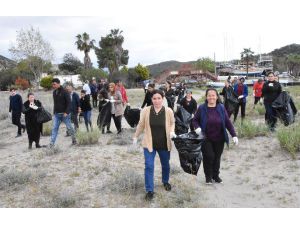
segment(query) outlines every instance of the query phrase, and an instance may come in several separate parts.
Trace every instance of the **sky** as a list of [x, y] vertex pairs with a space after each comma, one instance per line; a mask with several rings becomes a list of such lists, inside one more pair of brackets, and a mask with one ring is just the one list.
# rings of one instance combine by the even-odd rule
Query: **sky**
[[[201, 57], [209, 57], [213, 59], [215, 55], [217, 61], [226, 61], [239, 58], [243, 48], [249, 48], [257, 54], [266, 53], [289, 44], [296, 43], [300, 44], [300, 36], [297, 1], [290, 0], [280, 1], [272, 1], [254, 0], [250, 1], [216, 0], [203, 1], [199, 0], [171, 1], [166, 0], [138, 1], [95, 1], [91, 0], [81, 1], [73, 0], [71, 6], [70, 1], [55, 0], [47, 1], [43, 4], [36, 0], [20, 1], [10, 0], [3, 11], [0, 18], [0, 54], [12, 59], [8, 49], [15, 44], [17, 31], [21, 29], [28, 29], [32, 26], [39, 29], [43, 37], [50, 43], [54, 50], [55, 56], [53, 63], [61, 63], [65, 53], [72, 53], [83, 61], [84, 54], [76, 49], [75, 43], [77, 34], [87, 33], [95, 40], [97, 47], [100, 38], [107, 35], [111, 29], [119, 28], [123, 33], [125, 39], [123, 47], [129, 50], [129, 68], [139, 64], [148, 65], [170, 60], [185, 61], [196, 60]], [[94, 67], [98, 67], [96, 57], [93, 50], [90, 54]], [[18, 4], [17, 10], [13, 7]], [[30, 7], [31, 3], [35, 7]]]

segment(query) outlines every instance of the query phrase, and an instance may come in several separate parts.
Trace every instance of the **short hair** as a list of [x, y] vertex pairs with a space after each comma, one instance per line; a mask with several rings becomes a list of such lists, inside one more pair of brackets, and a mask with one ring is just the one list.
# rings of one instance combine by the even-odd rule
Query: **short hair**
[[161, 90], [157, 90], [157, 89], [152, 92], [152, 98], [155, 94], [159, 94], [163, 97], [161, 98], [164, 98], [164, 92]]
[[60, 84], [60, 80], [57, 78], [53, 78], [52, 81], [52, 83], [56, 83]]
[[81, 90], [81, 94], [82, 93], [86, 94], [86, 90]]
[[30, 91], [27, 95], [27, 98], [29, 98], [29, 96], [33, 95], [31, 96], [33, 96], [35, 95], [31, 92]]
[[148, 85], [148, 89], [150, 86], [151, 88], [155, 88], [155, 84], [152, 83]]
[[273, 74], [274, 77], [275, 75], [273, 71], [269, 71], [267, 74], [268, 77], [270, 74]]
[[10, 91], [16, 90], [16, 88], [12, 88], [14, 87], [10, 88]]

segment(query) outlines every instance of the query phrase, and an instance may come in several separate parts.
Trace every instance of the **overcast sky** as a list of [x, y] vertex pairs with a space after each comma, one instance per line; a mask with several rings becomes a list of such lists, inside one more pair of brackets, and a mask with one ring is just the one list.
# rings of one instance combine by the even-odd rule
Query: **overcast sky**
[[[101, 37], [109, 33], [110, 29], [118, 28], [122, 30], [125, 40], [123, 47], [129, 50], [129, 67], [135, 66], [138, 62], [147, 65], [169, 60], [187, 61], [194, 60], [200, 57], [214, 57], [214, 52], [218, 61], [227, 60], [240, 57], [240, 52], [245, 48], [250, 48], [256, 53], [264, 53], [292, 43], [300, 44], [299, 13], [299, 7], [296, 1], [288, 0], [275, 2], [259, 0], [246, 1], [220, 0], [199, 1], [194, 0], [170, 1], [107, 1], [100, 3], [102, 1], [72, 1], [72, 5], [67, 2], [55, 0], [49, 1], [44, 4], [35, 4], [34, 8], [30, 7], [30, 3], [42, 2], [34, 0], [20, 1], [10, 0], [3, 11], [0, 20], [0, 55], [11, 58], [8, 48], [16, 41], [16, 32], [22, 28], [27, 29], [31, 26], [39, 29], [45, 39], [50, 42], [55, 52], [55, 63], [60, 63], [65, 53], [72, 53], [82, 60], [84, 55], [75, 48], [75, 36], [80, 33], [87, 32], [98, 43]], [[90, 55], [94, 66], [98, 66], [96, 57], [93, 50]], [[18, 9], [13, 8], [18, 3]]]

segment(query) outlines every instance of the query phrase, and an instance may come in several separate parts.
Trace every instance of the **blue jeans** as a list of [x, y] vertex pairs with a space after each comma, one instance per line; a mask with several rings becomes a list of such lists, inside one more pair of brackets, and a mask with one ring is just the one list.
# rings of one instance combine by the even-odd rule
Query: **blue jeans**
[[146, 192], [150, 192], [149, 191], [153, 192], [154, 190], [154, 164], [156, 153], [157, 151], [160, 158], [160, 160], [162, 168], [162, 183], [168, 183], [169, 180], [170, 168], [169, 162], [170, 158], [170, 152], [168, 151], [163, 150], [159, 151], [153, 150], [153, 152], [149, 152], [147, 148], [144, 148], [145, 168], [145, 186]]
[[75, 132], [71, 124], [71, 118], [69, 113], [65, 118], [63, 114], [64, 113], [56, 113], [55, 115], [54, 113], [53, 124], [51, 135], [51, 139], [50, 144], [54, 145], [58, 134], [59, 127], [62, 121], [66, 125], [68, 134], [70, 134], [72, 137], [73, 142], [75, 139]]
[[88, 131], [89, 131], [88, 126], [89, 124], [92, 129], [91, 118], [91, 111], [84, 111], [83, 114], [84, 119], [85, 123], [85, 125]]

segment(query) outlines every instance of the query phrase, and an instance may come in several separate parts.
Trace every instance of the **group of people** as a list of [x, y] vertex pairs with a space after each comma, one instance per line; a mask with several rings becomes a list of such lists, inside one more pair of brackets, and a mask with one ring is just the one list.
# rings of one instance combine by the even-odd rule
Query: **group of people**
[[[274, 131], [277, 121], [275, 112], [272, 108], [272, 104], [280, 94], [282, 92], [282, 88], [277, 78], [271, 70], [270, 72], [266, 74], [266, 78], [265, 82], [261, 77], [256, 81], [253, 86], [254, 108], [263, 98], [263, 103], [265, 107], [265, 120], [271, 131]], [[248, 94], [248, 87], [245, 83], [244, 85], [245, 79], [244, 77], [239, 78], [236, 83], [236, 80], [231, 81], [230, 78], [225, 81], [225, 86], [220, 94], [224, 96], [224, 103], [229, 119], [233, 113], [234, 115], [234, 123], [236, 120], [241, 107], [241, 116], [242, 122], [245, 117], [246, 113], [246, 106]]]
[[[228, 130], [235, 145], [239, 142], [230, 116], [234, 113], [234, 122], [241, 107], [242, 120], [245, 118], [246, 100], [248, 93], [248, 87], [244, 84], [245, 78], [240, 78], [237, 83], [233, 85], [229, 78], [226, 82], [224, 89], [220, 94], [224, 96], [224, 105], [220, 100], [219, 92], [213, 88], [207, 88], [205, 95], [205, 102], [198, 106], [196, 101], [192, 96], [192, 92], [181, 85], [179, 89], [173, 90], [170, 82], [166, 82], [164, 90], [156, 89], [154, 84], [149, 83], [141, 109], [140, 119], [133, 137], [133, 144], [137, 143], [138, 137], [143, 133], [142, 145], [144, 152], [146, 201], [154, 198], [154, 165], [156, 153], [159, 155], [162, 168], [162, 183], [165, 190], [169, 191], [173, 188], [169, 182], [170, 168], [170, 153], [172, 146], [172, 138], [176, 138], [174, 112], [175, 96], [178, 96], [177, 104], [193, 116], [189, 129], [199, 135], [202, 134], [205, 138], [202, 148], [204, 173], [207, 185], [223, 182], [219, 175], [221, 158], [225, 144], [229, 144]], [[63, 89], [58, 78], [52, 80], [54, 107], [53, 126], [51, 136], [50, 147], [54, 146], [61, 121], [66, 124], [68, 135], [72, 137], [72, 144], [76, 144], [75, 132], [78, 128], [78, 114], [83, 112], [87, 131], [92, 130], [90, 95], [92, 95], [93, 107], [98, 104], [100, 113], [106, 104], [110, 102], [110, 114], [114, 121], [118, 133], [122, 132], [122, 122], [123, 108], [128, 102], [126, 91], [121, 82], [109, 83], [101, 82], [101, 88], [93, 86], [96, 82], [92, 81], [91, 87], [83, 87], [80, 98], [70, 85]], [[21, 130], [25, 131], [25, 126], [20, 123], [20, 117], [22, 112], [24, 113], [29, 142], [29, 149], [34, 141], [37, 147], [42, 147], [39, 143], [41, 129], [41, 125], [36, 123], [36, 112], [42, 108], [42, 103], [34, 98], [34, 93], [28, 93], [28, 99], [23, 105], [21, 96], [12, 89], [10, 100], [10, 111], [12, 111], [12, 121], [18, 128], [17, 137], [21, 135]], [[271, 129], [275, 128], [276, 120], [271, 104], [282, 90], [280, 84], [275, 80], [274, 73], [270, 72], [268, 76], [268, 81], [263, 83], [259, 79], [253, 88], [256, 105], [263, 96], [266, 110], [266, 120]], [[110, 122], [106, 127], [106, 133], [110, 133]], [[167, 101], [167, 106], [162, 105], [165, 97]], [[235, 107], [232, 107], [231, 101], [235, 102]], [[98, 94], [93, 96], [95, 89]], [[75, 130], [71, 124], [73, 120]], [[104, 127], [101, 127], [104, 134]]]
[[[122, 132], [122, 122], [123, 108], [128, 102], [126, 91], [121, 81], [117, 81], [116, 83], [108, 83], [102, 79], [98, 86], [94, 89], [96, 81], [94, 78], [91, 83], [92, 84], [85, 83], [80, 93], [80, 97], [74, 90], [71, 84], [67, 84], [65, 88], [60, 84], [60, 80], [57, 78], [52, 79], [53, 97], [53, 119], [50, 143], [48, 147], [52, 148], [55, 144], [60, 125], [62, 122], [66, 125], [67, 131], [66, 136], [71, 136], [73, 146], [77, 143], [75, 134], [79, 127], [78, 118], [81, 113], [83, 116], [87, 132], [93, 130], [92, 119], [91, 121], [92, 112], [92, 108], [97, 106], [99, 100], [99, 113], [102, 109], [103, 103], [109, 103], [111, 106], [110, 116], [113, 118], [118, 134]], [[29, 144], [28, 148], [32, 149], [32, 143], [35, 142], [37, 148], [45, 147], [40, 144], [40, 136], [43, 131], [42, 124], [37, 122], [38, 113], [42, 108], [42, 103], [38, 100], [35, 99], [34, 93], [28, 93], [27, 97], [28, 99], [23, 103], [21, 95], [16, 92], [16, 89], [12, 88], [10, 91], [10, 97], [9, 112], [11, 112], [12, 123], [18, 127], [17, 136], [15, 137], [19, 137], [27, 130]], [[21, 123], [21, 116], [22, 112], [25, 116], [25, 125]], [[108, 123], [106, 133], [112, 133], [110, 130], [110, 122]], [[92, 101], [93, 107], [92, 107], [90, 97], [92, 95]], [[101, 127], [103, 134], [104, 132], [104, 127]], [[95, 89], [97, 93], [95, 97], [94, 93]]]

